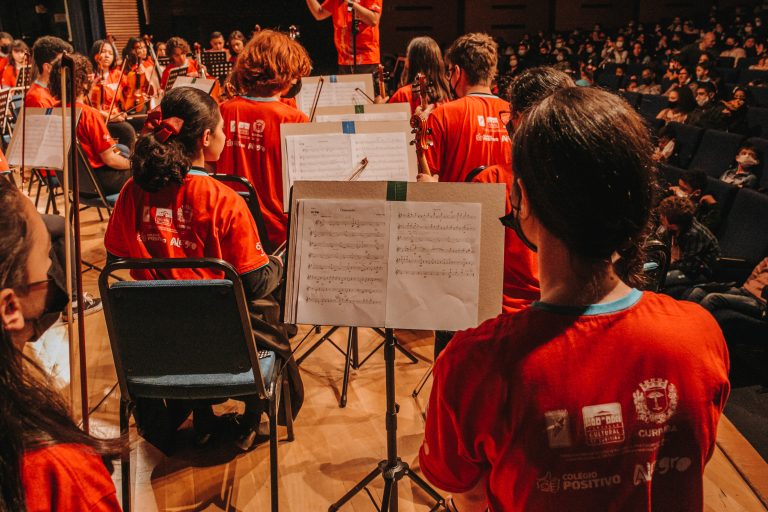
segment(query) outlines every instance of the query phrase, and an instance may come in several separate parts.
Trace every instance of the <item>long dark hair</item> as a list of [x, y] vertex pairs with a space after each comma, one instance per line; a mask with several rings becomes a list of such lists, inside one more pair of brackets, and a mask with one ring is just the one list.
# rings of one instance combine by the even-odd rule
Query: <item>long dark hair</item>
[[570, 87], [557, 91], [529, 111], [525, 123], [516, 131], [513, 141], [515, 171], [527, 193], [531, 210], [548, 231], [563, 242], [575, 256], [586, 262], [601, 265], [617, 252], [621, 258], [614, 265], [617, 274], [630, 285], [640, 285], [642, 281], [642, 244], [647, 230], [655, 187], [650, 134], [642, 119], [618, 96], [593, 88]]
[[179, 135], [172, 135], [164, 142], [159, 141], [152, 132], [140, 136], [131, 159], [134, 180], [144, 191], [155, 192], [173, 183], [181, 184], [191, 165], [191, 160], [199, 149], [198, 142], [206, 129], [215, 130], [220, 116], [217, 103], [208, 94], [193, 88], [184, 87], [170, 90], [163, 98], [160, 107], [164, 119], [176, 117], [184, 121]]
[[[88, 446], [103, 456], [113, 457], [119, 454], [120, 446], [119, 440], [104, 440], [91, 437], [78, 428], [71, 418], [61, 397], [50, 389], [44, 378], [45, 373], [39, 365], [22, 354], [13, 342], [11, 336], [0, 325], [0, 510], [26, 510], [21, 474], [21, 459], [25, 451], [61, 443], [74, 443]], [[13, 289], [25, 294], [28, 277], [26, 267], [31, 245], [31, 240], [22, 201], [27, 200], [6, 180], [0, 180], [0, 235], [0, 289]]]
[[135, 45], [139, 43], [145, 44], [144, 43], [143, 39], [139, 37], [130, 37], [127, 41], [122, 51], [122, 58], [127, 61], [126, 66], [131, 67], [139, 63], [136, 55], [133, 51]]
[[[87, 95], [91, 88], [92, 83], [93, 69], [90, 60], [83, 55], [79, 54], [72, 54], [71, 56], [74, 62], [74, 89], [76, 98], [82, 95]], [[61, 59], [57, 59], [54, 63], [50, 74], [49, 87], [50, 93], [57, 99], [65, 103], [66, 99], [61, 97]]]
[[100, 72], [100, 67], [95, 57], [100, 53], [105, 45], [110, 45], [112, 49], [113, 53], [113, 59], [109, 67], [110, 71], [116, 68], [118, 59], [118, 53], [116, 48], [114, 44], [109, 41], [105, 39], [101, 39], [94, 42], [91, 48], [90, 57], [92, 61], [94, 68]]
[[426, 36], [420, 36], [412, 39], [409, 43], [407, 49], [406, 71], [402, 74], [400, 86], [414, 83], [418, 73], [423, 73], [427, 79], [430, 103], [436, 103], [452, 99], [450, 88], [446, 74], [444, 62], [440, 48], [435, 40]]

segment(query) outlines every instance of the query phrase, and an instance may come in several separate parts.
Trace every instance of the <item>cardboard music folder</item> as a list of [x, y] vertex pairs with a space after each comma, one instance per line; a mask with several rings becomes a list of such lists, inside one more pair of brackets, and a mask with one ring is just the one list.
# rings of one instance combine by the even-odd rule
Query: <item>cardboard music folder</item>
[[323, 122], [362, 121], [409, 121], [411, 117], [410, 105], [407, 103], [386, 103], [384, 104], [375, 104], [336, 106], [317, 107], [315, 114], [314, 122], [323, 123]]
[[216, 82], [216, 79], [212, 79], [196, 77], [182, 76], [178, 76], [171, 87], [171, 89], [174, 89], [182, 87], [191, 87], [202, 91], [210, 95]]
[[[353, 74], [349, 75], [331, 75], [302, 77], [302, 88], [296, 99], [298, 108], [309, 116], [316, 94], [319, 89], [318, 107], [372, 104], [371, 100], [375, 95], [372, 74]], [[322, 77], [322, 87], [318, 86]]]
[[473, 327], [501, 313], [504, 258], [504, 229], [498, 219], [505, 214], [505, 184], [372, 182], [297, 182], [292, 191], [290, 207], [286, 285], [285, 321], [289, 323], [451, 331]]
[[[325, 123], [288, 123], [280, 125], [283, 175], [283, 201], [285, 212], [288, 208], [290, 188], [297, 181], [347, 181], [365, 157], [369, 162], [359, 176], [360, 181], [416, 181], [417, 165], [415, 152], [410, 144], [412, 137], [409, 121], [345, 121]], [[245, 132], [249, 131], [249, 126], [242, 126]]]
[[[64, 130], [62, 128], [61, 106], [53, 108], [27, 108], [25, 116], [19, 116], [6, 156], [10, 165], [20, 167], [22, 163], [22, 151], [24, 151], [24, 165], [28, 168], [42, 168], [60, 170], [64, 168], [63, 153], [69, 154], [71, 143], [69, 119], [71, 112], [68, 106]], [[77, 120], [80, 116], [82, 109], [76, 109]], [[61, 150], [64, 143], [65, 152]], [[22, 138], [24, 142], [22, 147]]]

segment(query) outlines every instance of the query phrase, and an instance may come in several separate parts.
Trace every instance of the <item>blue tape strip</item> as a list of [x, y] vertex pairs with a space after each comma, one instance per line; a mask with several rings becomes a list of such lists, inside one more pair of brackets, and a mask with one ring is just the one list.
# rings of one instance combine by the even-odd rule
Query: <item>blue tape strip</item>
[[53, 112], [53, 108], [50, 107], [45, 109], [45, 115], [51, 115]]
[[353, 121], [343, 121], [342, 124], [342, 129], [344, 134], [354, 134], [356, 133], [355, 126], [355, 122]]
[[329, 77], [330, 83], [337, 83], [338, 80], [336, 75], [330, 75]]

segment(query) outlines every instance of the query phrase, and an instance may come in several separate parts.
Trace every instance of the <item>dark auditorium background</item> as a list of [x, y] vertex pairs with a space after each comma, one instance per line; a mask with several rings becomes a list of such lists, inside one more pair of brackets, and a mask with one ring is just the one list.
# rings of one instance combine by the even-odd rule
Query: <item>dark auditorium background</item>
[[[91, 41], [104, 36], [108, 31], [116, 36], [119, 46], [138, 27], [141, 32], [165, 38], [175, 35], [206, 44], [209, 32], [217, 30], [227, 34], [236, 28], [248, 35], [256, 24], [265, 27], [278, 27], [284, 30], [292, 23], [300, 27], [302, 43], [310, 49], [317, 72], [335, 68], [335, 53], [332, 43], [332, 27], [330, 22], [317, 23], [310, 15], [303, 0], [278, 1], [260, 0], [59, 0], [1, 0], [0, 5], [0, 28], [20, 35], [30, 44], [37, 37], [46, 33], [60, 35], [66, 39], [68, 35], [67, 11], [73, 39], [78, 50], [85, 51]], [[693, 18], [704, 15], [713, 4], [721, 9], [741, 5], [744, 1], [653, 0], [385, 0], [381, 31], [382, 51], [386, 54], [403, 54], [406, 42], [415, 35], [429, 34], [444, 46], [462, 33], [470, 31], [486, 31], [507, 41], [512, 40], [526, 32], [571, 30], [577, 28], [591, 29], [596, 22], [609, 29], [613, 23], [634, 19], [645, 22], [678, 15]]]

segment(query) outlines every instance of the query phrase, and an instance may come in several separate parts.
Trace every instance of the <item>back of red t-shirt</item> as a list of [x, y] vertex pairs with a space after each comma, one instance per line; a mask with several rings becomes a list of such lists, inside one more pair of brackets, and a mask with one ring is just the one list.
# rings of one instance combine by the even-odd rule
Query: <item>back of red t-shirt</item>
[[0, 171], [6, 171], [10, 168], [7, 160], [1, 148], [0, 151]]
[[425, 438], [420, 455], [421, 469], [433, 483], [450, 492], [465, 492], [485, 477], [491, 511], [563, 510], [574, 511], [690, 511], [703, 509], [703, 469], [713, 452], [718, 421], [729, 393], [727, 349], [720, 329], [710, 314], [698, 305], [647, 292], [633, 292], [617, 302], [574, 309], [536, 303], [527, 309], [484, 322], [479, 328], [457, 333], [434, 366], [434, 385], [429, 405]]
[[25, 97], [25, 106], [29, 108], [51, 108], [56, 104], [56, 100], [50, 93], [48, 88], [39, 84], [35, 81], [31, 85]]
[[[334, 27], [334, 41], [337, 51], [339, 65], [353, 65], [353, 54], [351, 29], [353, 20], [352, 13], [348, 10], [346, 0], [325, 0], [320, 6], [325, 10], [331, 13]], [[380, 63], [379, 26], [371, 26], [361, 21], [358, 15], [358, 34], [356, 38], [356, 48], [357, 64], [376, 64]], [[361, 6], [376, 13], [382, 13], [382, 0], [358, 0]]]
[[[523, 244], [521, 240], [513, 230], [506, 228], [505, 233], [503, 304], [502, 303], [503, 312], [508, 313], [516, 311], [525, 307], [533, 301], [539, 299], [538, 260], [536, 254]], [[503, 183], [507, 186], [506, 201], [506, 213], [511, 212], [510, 195], [513, 177], [511, 171], [501, 166], [495, 165], [480, 171], [471, 181], [478, 183]]]
[[428, 118], [427, 125], [434, 145], [426, 153], [427, 161], [433, 174], [438, 174], [441, 182], [463, 182], [466, 176], [471, 170], [484, 165], [500, 165], [506, 168], [511, 168], [511, 141], [505, 126], [510, 110], [509, 103], [495, 96], [488, 94], [471, 94], [437, 107]]
[[[113, 211], [105, 236], [105, 248], [114, 256], [129, 258], [197, 258], [208, 257], [221, 259], [231, 264], [241, 275], [261, 267], [270, 261], [262, 248], [255, 223], [244, 200], [233, 190], [201, 172], [192, 170], [185, 178], [182, 185], [170, 185], [154, 193], [145, 192], [131, 178], [124, 186]], [[131, 272], [135, 279], [208, 279], [221, 277], [220, 273], [204, 269], [174, 269], [156, 273], [143, 271]]]
[[245, 177], [256, 189], [270, 242], [276, 247], [286, 240], [287, 215], [283, 212], [283, 190], [282, 157], [280, 135], [280, 125], [284, 123], [299, 123], [308, 121], [307, 115], [300, 111], [272, 98], [254, 98], [238, 97], [224, 103], [220, 106], [227, 141], [217, 164], [217, 172]]

